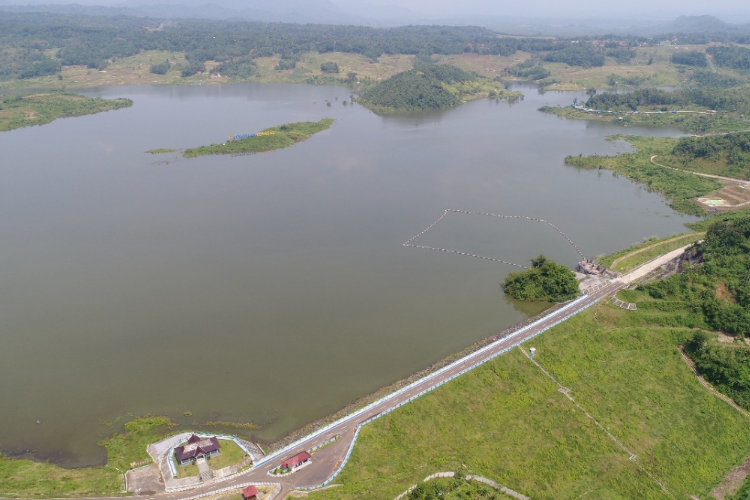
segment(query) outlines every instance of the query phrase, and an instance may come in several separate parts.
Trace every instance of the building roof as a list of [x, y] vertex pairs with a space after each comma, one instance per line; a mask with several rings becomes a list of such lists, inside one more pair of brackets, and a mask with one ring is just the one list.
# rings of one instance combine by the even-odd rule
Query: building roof
[[287, 467], [293, 468], [310, 459], [311, 455], [307, 451], [303, 451], [296, 455], [285, 460], [284, 465]]
[[242, 490], [242, 494], [244, 498], [251, 498], [258, 495], [258, 491], [255, 485], [250, 485], [248, 486]]
[[209, 454], [220, 449], [220, 445], [218, 439], [214, 436], [202, 439], [194, 434], [188, 439], [188, 444], [174, 448], [174, 450], [176, 459], [180, 462], [185, 460], [192, 459]]

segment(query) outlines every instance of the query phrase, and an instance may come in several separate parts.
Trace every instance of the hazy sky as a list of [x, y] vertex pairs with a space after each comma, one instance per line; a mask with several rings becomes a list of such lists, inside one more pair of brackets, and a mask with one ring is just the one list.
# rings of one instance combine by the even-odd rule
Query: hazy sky
[[[341, 6], [362, 6], [355, 11], [365, 15], [374, 13], [375, 18], [401, 10], [386, 8], [390, 6], [405, 8], [422, 18], [472, 18], [474, 23], [483, 16], [517, 16], [537, 18], [591, 19], [659, 21], [672, 20], [681, 15], [712, 15], [732, 24], [750, 23], [750, 0], [630, 0], [615, 2], [607, 0], [376, 0], [328, 0]], [[296, 5], [315, 2], [311, 0], [0, 0], [0, 4], [20, 4], [31, 3], [103, 5], [164, 4], [216, 4], [240, 8], [262, 8], [267, 4]]]
[[623, 2], [615, 2], [604, 0], [584, 0], [568, 1], [546, 0], [370, 0], [331, 0], [335, 3], [364, 3], [383, 6], [394, 5], [405, 7], [418, 13], [432, 13], [436, 15], [473, 15], [478, 14], [541, 17], [549, 15], [571, 18], [579, 17], [586, 18], [596, 17], [613, 19], [623, 16], [636, 19], [642, 16], [660, 15], [664, 19], [673, 19], [680, 15], [695, 15], [710, 14], [722, 18], [728, 22], [741, 22], [750, 17], [750, 3], [746, 0], [724, 0], [709, 2], [705, 0], [631, 0]]

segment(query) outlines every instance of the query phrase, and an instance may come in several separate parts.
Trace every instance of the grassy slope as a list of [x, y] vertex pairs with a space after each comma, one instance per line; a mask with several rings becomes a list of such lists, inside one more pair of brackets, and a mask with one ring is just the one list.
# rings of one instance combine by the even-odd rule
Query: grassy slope
[[696, 242], [702, 239], [704, 235], [700, 233], [691, 233], [681, 238], [670, 241], [666, 241], [653, 247], [636, 254], [628, 257], [617, 263], [614, 270], [621, 273], [626, 273], [647, 262], [666, 253]]
[[[544, 65], [551, 73], [549, 80], [555, 82], [547, 86], [547, 90], [580, 90], [593, 87], [601, 90], [614, 88], [609, 85], [610, 78], [614, 75], [618, 88], [651, 87], [671, 87], [684, 85], [690, 75], [695, 70], [689, 67], [676, 65], [671, 62], [671, 56], [677, 50], [668, 43], [663, 43], [653, 47], [644, 47], [636, 49], [637, 56], [627, 63], [619, 63], [611, 57], [605, 58], [605, 65], [601, 67], [585, 68], [575, 67], [560, 63], [545, 63]], [[681, 46], [681, 50], [688, 50], [705, 51], [708, 45], [694, 45], [690, 46]], [[738, 77], [744, 76], [735, 72], [722, 70], [722, 74]]]
[[[353, 72], [357, 74], [359, 80], [368, 79], [375, 81], [388, 78], [396, 74], [411, 69], [413, 65], [414, 55], [383, 55], [374, 61], [369, 57], [359, 54], [335, 52], [320, 54], [313, 51], [302, 55], [293, 70], [275, 70], [276, 66], [280, 60], [280, 56], [258, 58], [254, 61], [258, 64], [259, 74], [250, 80], [254, 81], [272, 83], [305, 83], [321, 78], [323, 84], [331, 79], [340, 79], [346, 77], [349, 72]], [[340, 70], [338, 74], [326, 75], [320, 69], [321, 64], [328, 61], [337, 63]]]
[[131, 106], [133, 101], [126, 99], [107, 100], [99, 98], [91, 98], [79, 95], [67, 93], [52, 92], [41, 94], [30, 95], [20, 98], [6, 98], [0, 101], [0, 132], [29, 126], [46, 124], [60, 118], [80, 116], [118, 109]]
[[705, 233], [689, 233], [681, 235], [668, 237], [659, 239], [655, 238], [649, 238], [640, 243], [629, 248], [598, 259], [597, 262], [609, 268], [617, 260], [626, 257], [615, 264], [614, 271], [621, 272], [627, 272], [656, 257], [662, 255], [685, 245], [698, 241], [703, 238]]
[[628, 136], [623, 138], [631, 142], [636, 151], [616, 156], [601, 156], [577, 157], [573, 156], [566, 158], [566, 163], [574, 167], [590, 169], [603, 168], [624, 176], [638, 183], [646, 185], [649, 190], [660, 192], [668, 198], [670, 206], [676, 210], [685, 213], [701, 215], [705, 212], [690, 199], [707, 194], [719, 188], [720, 184], [715, 180], [668, 169], [652, 164], [649, 158], [653, 155], [666, 156], [670, 154], [678, 139], [651, 137], [640, 137]]
[[[430, 473], [467, 465], [467, 471], [484, 475], [535, 499], [596, 498], [606, 499], [667, 498], [662, 490], [632, 463], [620, 449], [557, 390], [557, 386], [528, 361], [518, 350], [514, 350], [364, 428], [350, 462], [336, 481], [344, 486], [312, 495], [320, 499], [390, 498]], [[679, 499], [691, 494], [705, 496], [727, 471], [750, 454], [750, 428], [746, 419], [706, 391], [698, 383], [675, 349], [690, 330], [634, 328], [628, 326], [635, 316], [629, 316], [624, 327], [619, 325], [624, 315], [640, 315], [603, 304], [597, 307], [605, 325], [598, 324], [592, 309], [559, 326], [529, 344], [538, 349], [538, 360], [572, 391], [573, 397], [638, 456], [638, 462], [658, 479]]]
[[[728, 153], [726, 150], [714, 155], [703, 158], [686, 155], [674, 155], [660, 156], [655, 158], [655, 162], [672, 167], [690, 171], [746, 180], [750, 180], [750, 166], [747, 161], [740, 160], [735, 162], [735, 164], [730, 163]], [[715, 140], [716, 138], [707, 137], [705, 138], [692, 138], [686, 140], [688, 141], [695, 141], [698, 143]], [[733, 137], [737, 138], [747, 136], [747, 134], [727, 134], [727, 137]], [[750, 124], [748, 124], [748, 130], [750, 130]]]
[[144, 417], [125, 424], [125, 432], [114, 436], [100, 443], [107, 448], [108, 466], [70, 470], [48, 464], [29, 461], [0, 458], [0, 497], [22, 497], [27, 498], [120, 495], [123, 487], [123, 478], [121, 472], [130, 468], [130, 463], [148, 458], [146, 447], [149, 443], [157, 441], [166, 435], [172, 426], [171, 420], [164, 417]]
[[234, 141], [229, 141], [224, 144], [216, 144], [195, 148], [185, 149], [184, 157], [192, 157], [217, 154], [235, 154], [255, 152], [264, 152], [289, 147], [296, 143], [309, 139], [313, 135], [329, 128], [335, 120], [326, 118], [318, 122], [301, 122], [273, 127], [263, 130], [263, 132], [275, 132], [274, 135], [247, 138]]

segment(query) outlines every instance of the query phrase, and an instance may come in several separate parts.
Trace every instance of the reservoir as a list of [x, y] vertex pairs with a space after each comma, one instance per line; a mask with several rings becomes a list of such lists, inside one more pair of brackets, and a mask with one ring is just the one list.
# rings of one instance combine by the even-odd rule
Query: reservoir
[[[513, 105], [481, 99], [449, 110], [382, 117], [350, 102], [350, 91], [339, 87], [238, 84], [220, 86], [107, 88], [87, 94], [134, 99], [133, 108], [0, 133], [0, 450], [72, 467], [103, 463], [106, 454], [96, 444], [134, 416], [165, 413], [189, 428], [210, 420], [256, 423], [254, 438], [270, 442], [542, 310], [545, 304], [521, 305], [505, 300], [499, 283], [514, 267], [486, 260], [402, 246], [450, 209], [542, 218], [556, 225], [589, 257], [609, 253], [654, 235], [667, 236], [684, 230], [683, 224], [696, 219], [675, 214], [660, 196], [606, 171], [580, 171], [564, 165], [565, 155], [615, 154], [628, 146], [604, 139], [611, 134], [678, 135], [675, 130], [622, 128], [607, 124], [567, 121], [535, 111], [544, 104], [569, 105], [576, 94], [546, 93], [524, 87], [525, 100]], [[546, 224], [452, 212], [413, 243], [481, 255], [521, 264], [542, 253], [573, 268], [579, 257], [572, 245]], [[325, 119], [336, 119], [331, 128], [294, 147], [264, 154], [186, 159], [144, 153], [154, 148], [184, 148], [223, 142], [230, 135], [254, 133], [284, 123]]]

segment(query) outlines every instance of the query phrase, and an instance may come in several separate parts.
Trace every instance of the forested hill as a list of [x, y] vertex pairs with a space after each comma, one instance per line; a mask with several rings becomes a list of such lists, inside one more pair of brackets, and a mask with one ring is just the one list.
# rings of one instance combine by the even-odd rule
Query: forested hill
[[429, 64], [418, 64], [414, 69], [395, 75], [364, 92], [358, 100], [363, 105], [376, 111], [392, 111], [438, 109], [458, 105], [465, 99], [487, 96], [494, 98], [513, 98], [515, 94], [504, 90], [502, 85], [472, 72], [468, 72], [452, 66]]
[[449, 90], [446, 84], [462, 83], [480, 79], [479, 75], [448, 66], [426, 65], [396, 75], [363, 93], [358, 101], [369, 108], [387, 108], [395, 110], [410, 110], [437, 109], [456, 105], [461, 102], [457, 92]]
[[381, 29], [359, 26], [321, 25], [305, 25], [240, 21], [178, 20], [169, 21], [125, 16], [115, 17], [3, 12], [0, 16], [0, 80], [58, 74], [61, 66], [82, 65], [103, 70], [112, 59], [132, 56], [144, 51], [155, 50], [182, 52], [190, 63], [192, 72], [203, 71], [205, 61], [225, 62], [238, 58], [256, 58], [279, 54], [292, 65], [299, 54], [311, 51], [322, 53], [335, 51], [362, 54], [374, 59], [384, 54], [461, 54], [465, 52], [476, 52], [486, 54], [511, 55], [520, 50], [536, 52], [560, 49], [565, 44], [551, 39], [499, 37], [494, 31], [479, 27], [415, 26]]

